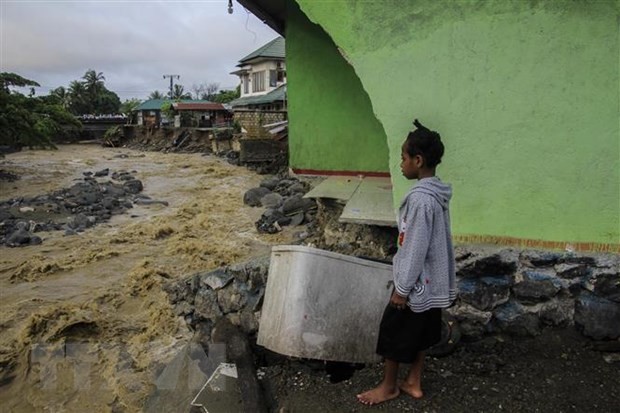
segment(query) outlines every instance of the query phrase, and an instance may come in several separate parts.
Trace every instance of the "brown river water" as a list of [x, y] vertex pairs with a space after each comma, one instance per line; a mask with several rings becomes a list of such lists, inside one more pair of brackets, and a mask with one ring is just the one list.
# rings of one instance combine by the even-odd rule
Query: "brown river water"
[[168, 154], [104, 148], [93, 145], [66, 145], [55, 151], [25, 151], [0, 159], [0, 168], [19, 175], [21, 179], [14, 182], [0, 181], [0, 199], [40, 195], [72, 185], [85, 172], [103, 169], [135, 171], [134, 175], [144, 183], [143, 193], [154, 199], [169, 202], [167, 207], [159, 204], [135, 206], [125, 214], [73, 236], [64, 236], [63, 231], [36, 233], [44, 239], [41, 245], [18, 248], [0, 247], [0, 412], [73, 412], [140, 411], [155, 385], [158, 370], [187, 345], [192, 335], [185, 322], [174, 314], [161, 285], [167, 281], [268, 253], [272, 245], [290, 242], [294, 229], [273, 235], [258, 234], [253, 225], [263, 210], [243, 205], [242, 198], [245, 191], [258, 184], [264, 178], [242, 167], [233, 166], [218, 158], [199, 154]]

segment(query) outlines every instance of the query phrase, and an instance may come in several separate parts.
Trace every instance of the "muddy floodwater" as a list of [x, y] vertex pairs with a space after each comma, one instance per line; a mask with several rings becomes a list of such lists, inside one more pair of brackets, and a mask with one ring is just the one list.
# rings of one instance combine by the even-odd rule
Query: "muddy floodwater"
[[294, 228], [275, 235], [258, 234], [253, 224], [263, 211], [242, 205], [244, 191], [259, 184], [263, 177], [218, 158], [199, 154], [167, 154], [103, 148], [93, 145], [68, 145], [53, 151], [25, 151], [0, 159], [0, 168], [21, 176], [14, 182], [0, 181], [0, 199], [41, 195], [70, 186], [83, 177], [83, 172], [105, 169], [135, 171], [134, 176], [144, 183], [143, 194], [170, 204], [136, 205], [126, 213], [76, 235], [65, 236], [63, 231], [36, 233], [44, 240], [41, 245], [16, 248], [0, 246], [0, 410], [15, 412], [48, 411], [52, 412], [139, 411], [153, 388], [158, 370], [187, 344], [192, 335], [181, 318], [175, 316], [162, 286], [166, 281], [268, 253], [271, 245], [285, 243], [292, 239]]

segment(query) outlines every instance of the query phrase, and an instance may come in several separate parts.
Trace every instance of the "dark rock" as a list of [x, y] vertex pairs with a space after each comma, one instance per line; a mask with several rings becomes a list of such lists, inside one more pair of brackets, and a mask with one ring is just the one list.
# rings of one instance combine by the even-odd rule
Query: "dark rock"
[[270, 263], [270, 254], [247, 261], [243, 263], [233, 265], [227, 268], [235, 277], [239, 281], [247, 284], [249, 290], [253, 291], [264, 286], [267, 280]]
[[260, 201], [262, 206], [266, 208], [274, 209], [278, 208], [282, 205], [283, 199], [283, 198], [280, 194], [273, 192], [269, 193], [262, 197]]
[[176, 304], [182, 302], [186, 302], [190, 304], [194, 304], [194, 298], [196, 291], [192, 287], [192, 279], [173, 282], [168, 283], [164, 285], [163, 289], [168, 295], [169, 299], [172, 304]]
[[297, 226], [302, 224], [304, 220], [305, 216], [303, 212], [299, 212], [291, 217], [291, 221], [289, 225], [293, 226]]
[[198, 290], [194, 300], [194, 308], [195, 306], [194, 314], [198, 320], [206, 320], [215, 321], [223, 314], [218, 304], [218, 299], [217, 294], [215, 291], [203, 288]]
[[511, 274], [517, 269], [517, 255], [510, 250], [506, 250], [494, 254], [481, 256], [474, 253], [470, 258], [457, 263], [457, 272], [459, 276], [464, 277], [498, 276]]
[[265, 178], [260, 184], [260, 187], [268, 188], [271, 192], [272, 191], [277, 187], [280, 181], [279, 178], [275, 177]]
[[489, 311], [482, 311], [478, 310], [472, 306], [465, 304], [461, 304], [448, 309], [447, 312], [454, 316], [459, 323], [461, 333], [464, 338], [475, 340], [479, 339], [487, 332], [489, 323], [492, 318], [493, 313]]
[[593, 292], [594, 294], [612, 301], [619, 302], [620, 304], [620, 273], [611, 269], [598, 269], [593, 272], [592, 275], [588, 281], [587, 289]]
[[577, 255], [573, 253], [570, 253], [563, 255], [559, 262], [561, 263], [578, 264], [595, 265], [596, 261], [593, 257], [589, 256], [581, 255]]
[[296, 214], [300, 212], [306, 212], [313, 209], [316, 209], [316, 203], [314, 200], [306, 198], [302, 198], [302, 195], [296, 194], [286, 199], [283, 204], [283, 213], [288, 216]]
[[539, 313], [540, 320], [547, 325], [556, 326], [561, 326], [563, 327], [572, 324], [574, 315], [574, 304], [573, 300], [566, 300], [552, 299], [541, 306]]
[[[523, 280], [515, 284], [512, 289], [516, 297], [523, 300], [537, 302], [535, 301], [547, 300], [554, 296], [562, 289], [563, 285], [559, 279], [548, 274], [532, 271], [525, 271], [523, 274]], [[569, 288], [567, 284], [565, 288]]]
[[540, 334], [540, 322], [538, 317], [536, 314], [528, 312], [525, 307], [518, 303], [511, 300], [496, 309], [492, 323], [497, 330], [512, 334], [523, 336], [535, 336]]
[[576, 325], [584, 335], [596, 339], [616, 339], [620, 337], [620, 303], [614, 302], [594, 295], [584, 291], [577, 299], [575, 303], [575, 314], [574, 319]]
[[247, 302], [247, 297], [246, 288], [244, 288], [242, 284], [235, 281], [233, 284], [217, 291], [217, 297], [218, 303], [224, 314], [227, 314], [231, 312], [238, 312], [244, 307]]
[[294, 184], [289, 187], [289, 192], [292, 194], [303, 194], [306, 192], [306, 188], [305, 187], [302, 183], [299, 182]]
[[264, 187], [259, 187], [257, 188], [253, 188], [247, 191], [244, 195], [243, 200], [244, 204], [249, 206], [256, 207], [261, 205], [260, 199], [272, 191]]
[[520, 255], [521, 260], [534, 266], [550, 266], [554, 265], [561, 259], [562, 255], [561, 253], [552, 252], [536, 251], [523, 251]]
[[105, 168], [105, 169], [95, 172], [94, 175], [96, 177], [101, 177], [108, 176], [109, 172], [109, 168]]
[[233, 275], [229, 273], [224, 269], [220, 268], [206, 274], [200, 275], [200, 284], [208, 287], [214, 290], [218, 290], [227, 286], [233, 279]]
[[259, 327], [259, 321], [254, 313], [250, 311], [245, 310], [240, 313], [240, 322], [239, 324], [242, 331], [247, 334], [253, 334], [257, 332]]
[[476, 279], [469, 278], [459, 279], [458, 284], [459, 297], [464, 302], [471, 305], [479, 310], [490, 310], [508, 301], [510, 293], [511, 280], [506, 277], [481, 277]]
[[565, 278], [569, 278], [582, 277], [588, 275], [589, 271], [588, 266], [584, 264], [576, 263], [561, 263], [554, 266], [555, 270], [558, 276]]
[[136, 194], [142, 191], [143, 189], [143, 185], [141, 181], [136, 179], [130, 179], [132, 180], [128, 180], [123, 183], [123, 187], [126, 192], [132, 194]]

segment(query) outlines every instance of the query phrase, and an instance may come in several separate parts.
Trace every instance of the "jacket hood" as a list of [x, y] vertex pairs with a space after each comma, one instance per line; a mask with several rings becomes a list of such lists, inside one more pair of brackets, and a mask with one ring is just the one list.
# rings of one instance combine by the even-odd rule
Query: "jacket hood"
[[450, 185], [443, 182], [437, 177], [422, 178], [413, 188], [411, 192], [414, 193], [424, 193], [433, 196], [437, 200], [444, 210], [448, 209], [449, 203], [452, 196], [452, 190]]

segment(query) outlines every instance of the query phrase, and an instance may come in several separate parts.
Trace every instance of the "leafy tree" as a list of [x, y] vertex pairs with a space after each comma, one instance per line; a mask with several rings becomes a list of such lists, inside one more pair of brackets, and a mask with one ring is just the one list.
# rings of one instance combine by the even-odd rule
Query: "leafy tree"
[[76, 115], [91, 114], [111, 114], [119, 112], [121, 103], [117, 94], [107, 89], [104, 84], [105, 78], [102, 72], [97, 72], [94, 70], [90, 69], [82, 76], [82, 80], [76, 80], [71, 82], [68, 89], [69, 99], [69, 110]]
[[150, 99], [165, 99], [166, 95], [165, 97], [160, 91], [156, 90], [152, 92], [151, 93], [148, 97]]
[[52, 100], [57, 104], [61, 105], [64, 109], [68, 109], [70, 106], [71, 100], [69, 91], [64, 87], [61, 86], [57, 88], [50, 91], [49, 95]]
[[132, 114], [130, 113], [141, 104], [141, 100], [136, 98], [132, 98], [132, 99], [125, 100], [121, 105], [121, 113], [122, 113], [126, 115]]
[[59, 104], [55, 96], [34, 97], [33, 95], [26, 96], [10, 89], [14, 87], [39, 86], [36, 82], [22, 77], [14, 73], [2, 72], [0, 76], [0, 145], [7, 145], [14, 148], [20, 148], [24, 146], [55, 148], [53, 141], [66, 137], [68, 128], [81, 128], [80, 122]]
[[223, 103], [228, 103], [240, 97], [240, 88], [239, 86], [234, 90], [220, 90], [218, 94], [214, 95], [212, 99], [209, 99], [214, 102]]

